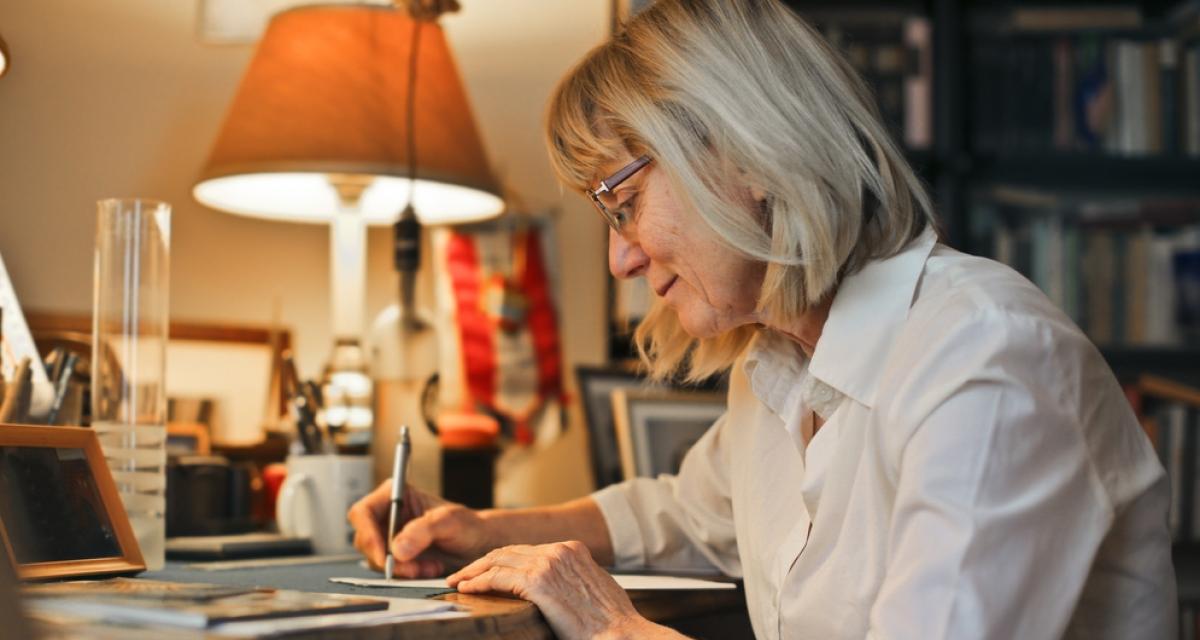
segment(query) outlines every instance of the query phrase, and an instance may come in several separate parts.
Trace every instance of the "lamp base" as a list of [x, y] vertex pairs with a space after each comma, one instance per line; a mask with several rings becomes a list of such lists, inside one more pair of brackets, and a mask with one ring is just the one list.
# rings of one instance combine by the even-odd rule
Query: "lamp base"
[[323, 421], [328, 427], [332, 438], [339, 448], [367, 447], [370, 443], [374, 416], [374, 383], [369, 374], [365, 352], [358, 338], [337, 338], [329, 362], [326, 366], [322, 381], [323, 402], [322, 415]]

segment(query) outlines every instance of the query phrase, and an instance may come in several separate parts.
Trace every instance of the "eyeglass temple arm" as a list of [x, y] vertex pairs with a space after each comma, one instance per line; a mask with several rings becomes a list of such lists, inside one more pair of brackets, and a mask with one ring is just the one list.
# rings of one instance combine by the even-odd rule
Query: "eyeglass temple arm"
[[618, 186], [631, 175], [643, 167], [651, 161], [649, 155], [643, 155], [622, 169], [612, 176], [600, 183], [601, 187], [598, 192], [610, 191]]

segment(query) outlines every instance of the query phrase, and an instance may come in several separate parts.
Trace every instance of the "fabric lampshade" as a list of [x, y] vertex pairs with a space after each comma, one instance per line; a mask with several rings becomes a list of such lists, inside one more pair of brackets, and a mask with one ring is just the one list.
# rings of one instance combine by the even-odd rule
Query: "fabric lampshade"
[[372, 178], [356, 207], [368, 223], [392, 223], [407, 200], [409, 167], [407, 118], [410, 56], [415, 24], [421, 29], [414, 113], [418, 178], [414, 200], [418, 218], [424, 224], [470, 222], [499, 214], [503, 208], [499, 186], [490, 170], [456, 66], [441, 28], [433, 21], [416, 22], [406, 13], [391, 7], [372, 5], [336, 5], [293, 8], [274, 16], [246, 72], [194, 192], [195, 199], [211, 207], [243, 215], [306, 222], [325, 222], [340, 206], [330, 178], [339, 174]]

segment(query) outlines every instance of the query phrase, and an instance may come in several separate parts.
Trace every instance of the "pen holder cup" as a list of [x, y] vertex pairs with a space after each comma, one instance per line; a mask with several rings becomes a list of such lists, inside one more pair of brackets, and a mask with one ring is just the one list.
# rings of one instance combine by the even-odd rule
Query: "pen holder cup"
[[281, 534], [309, 538], [317, 554], [335, 554], [353, 551], [353, 530], [346, 517], [347, 511], [358, 500], [371, 491], [372, 463], [370, 456], [355, 456], [321, 454], [292, 456], [287, 459], [287, 476], [280, 489], [276, 507], [276, 518]]

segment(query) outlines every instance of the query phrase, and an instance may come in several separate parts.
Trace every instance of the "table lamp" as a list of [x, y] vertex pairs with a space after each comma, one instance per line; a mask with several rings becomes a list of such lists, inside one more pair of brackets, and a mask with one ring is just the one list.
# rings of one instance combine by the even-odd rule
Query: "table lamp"
[[392, 6], [366, 5], [302, 6], [279, 13], [271, 20], [243, 78], [193, 195], [200, 203], [226, 212], [260, 218], [331, 225], [331, 310], [335, 346], [326, 374], [326, 420], [347, 429], [344, 443], [365, 444], [372, 421], [371, 384], [363, 351], [366, 225], [394, 224], [396, 231], [396, 263], [401, 272], [401, 303], [411, 315], [420, 225], [468, 223], [497, 215], [504, 209], [499, 187], [489, 167], [445, 34], [434, 19], [416, 19]]

